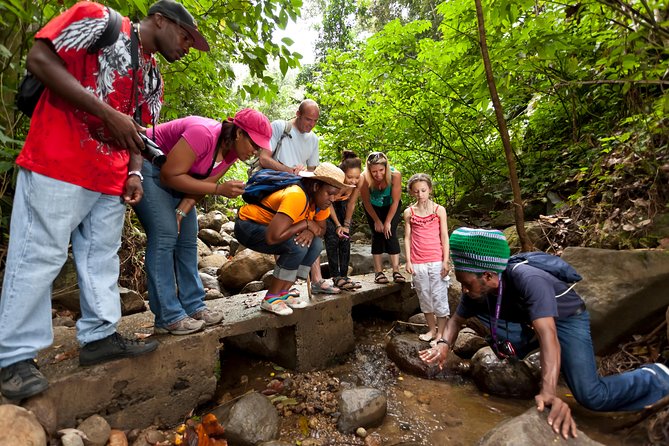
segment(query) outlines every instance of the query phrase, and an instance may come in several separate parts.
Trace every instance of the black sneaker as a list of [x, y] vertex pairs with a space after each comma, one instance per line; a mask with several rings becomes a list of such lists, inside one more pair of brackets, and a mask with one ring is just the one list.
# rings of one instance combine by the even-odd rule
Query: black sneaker
[[6, 397], [13, 400], [20, 400], [40, 393], [48, 388], [48, 381], [39, 370], [35, 361], [31, 359], [27, 359], [10, 365], [2, 369], [0, 373], [0, 391]]
[[154, 351], [158, 346], [158, 342], [154, 340], [141, 341], [128, 339], [123, 337], [117, 332], [105, 338], [86, 344], [80, 349], [79, 362], [81, 366], [87, 366], [121, 358], [137, 356]]

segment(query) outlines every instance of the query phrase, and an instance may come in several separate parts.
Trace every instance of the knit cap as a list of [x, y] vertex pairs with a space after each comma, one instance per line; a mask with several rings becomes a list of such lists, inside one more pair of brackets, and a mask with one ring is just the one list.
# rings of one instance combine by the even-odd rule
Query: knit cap
[[455, 230], [451, 235], [449, 240], [450, 250], [450, 256], [452, 260], [456, 271], [460, 271], [476, 273], [481, 273], [490, 271], [500, 273], [504, 271], [507, 265], [510, 254], [510, 248], [504, 235], [501, 231], [469, 228], [462, 227]]

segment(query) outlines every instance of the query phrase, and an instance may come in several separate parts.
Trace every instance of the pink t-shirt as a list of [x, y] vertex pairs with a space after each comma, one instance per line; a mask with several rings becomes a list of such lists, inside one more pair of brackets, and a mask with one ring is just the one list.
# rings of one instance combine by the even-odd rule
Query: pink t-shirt
[[[190, 116], [164, 123], [156, 126], [155, 142], [160, 146], [164, 153], [168, 154], [181, 138], [185, 139], [195, 153], [196, 159], [187, 173], [202, 175], [206, 174], [212, 162], [221, 130], [221, 122], [208, 118], [197, 116]], [[214, 167], [209, 176], [214, 176], [226, 171], [238, 158], [236, 152], [232, 149], [226, 155], [222, 162]], [[153, 139], [153, 129], [147, 129], [147, 136]]]
[[411, 208], [410, 227], [411, 225], [411, 263], [418, 264], [443, 261], [443, 251], [441, 242], [440, 219], [437, 213], [439, 206], [437, 205], [433, 213], [424, 217], [418, 216], [414, 214], [413, 208]]

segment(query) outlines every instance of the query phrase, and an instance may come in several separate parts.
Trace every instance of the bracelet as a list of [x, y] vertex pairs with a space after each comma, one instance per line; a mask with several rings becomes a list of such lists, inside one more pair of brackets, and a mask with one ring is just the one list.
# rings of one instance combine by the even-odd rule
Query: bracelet
[[137, 176], [140, 180], [140, 182], [143, 182], [144, 179], [143, 176], [140, 171], [136, 170], [134, 170], [128, 172], [128, 176], [133, 176], [131, 175]]
[[187, 215], [187, 213], [182, 210], [178, 208], [176, 208], [175, 211], [176, 214], [182, 217], [186, 217]]
[[445, 344], [450, 347], [450, 342], [447, 340], [443, 338], [441, 338], [436, 341], [436, 344], [441, 344], [441, 343]]
[[309, 228], [309, 220], [307, 220], [309, 219], [305, 220], [306, 224], [306, 230], [310, 230], [312, 232]]
[[218, 188], [220, 184], [221, 183], [217, 183], [216, 182], [215, 187], [214, 195], [218, 195]]

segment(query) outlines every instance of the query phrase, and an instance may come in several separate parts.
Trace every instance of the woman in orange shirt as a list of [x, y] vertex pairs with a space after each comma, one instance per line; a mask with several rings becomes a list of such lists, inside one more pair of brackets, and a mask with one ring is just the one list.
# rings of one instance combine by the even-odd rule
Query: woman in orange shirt
[[302, 185], [293, 185], [272, 193], [261, 200], [260, 204], [246, 204], [240, 208], [235, 225], [235, 235], [240, 244], [256, 251], [278, 256], [270, 285], [261, 305], [262, 309], [280, 315], [291, 315], [293, 308], [304, 308], [308, 304], [293, 294], [290, 290], [297, 278], [307, 279], [311, 266], [321, 253], [323, 245], [321, 239], [325, 232], [326, 221], [330, 213], [330, 205], [339, 193], [340, 189], [346, 187], [344, 183], [345, 175], [339, 168], [330, 163], [321, 163], [313, 172], [301, 171]]

